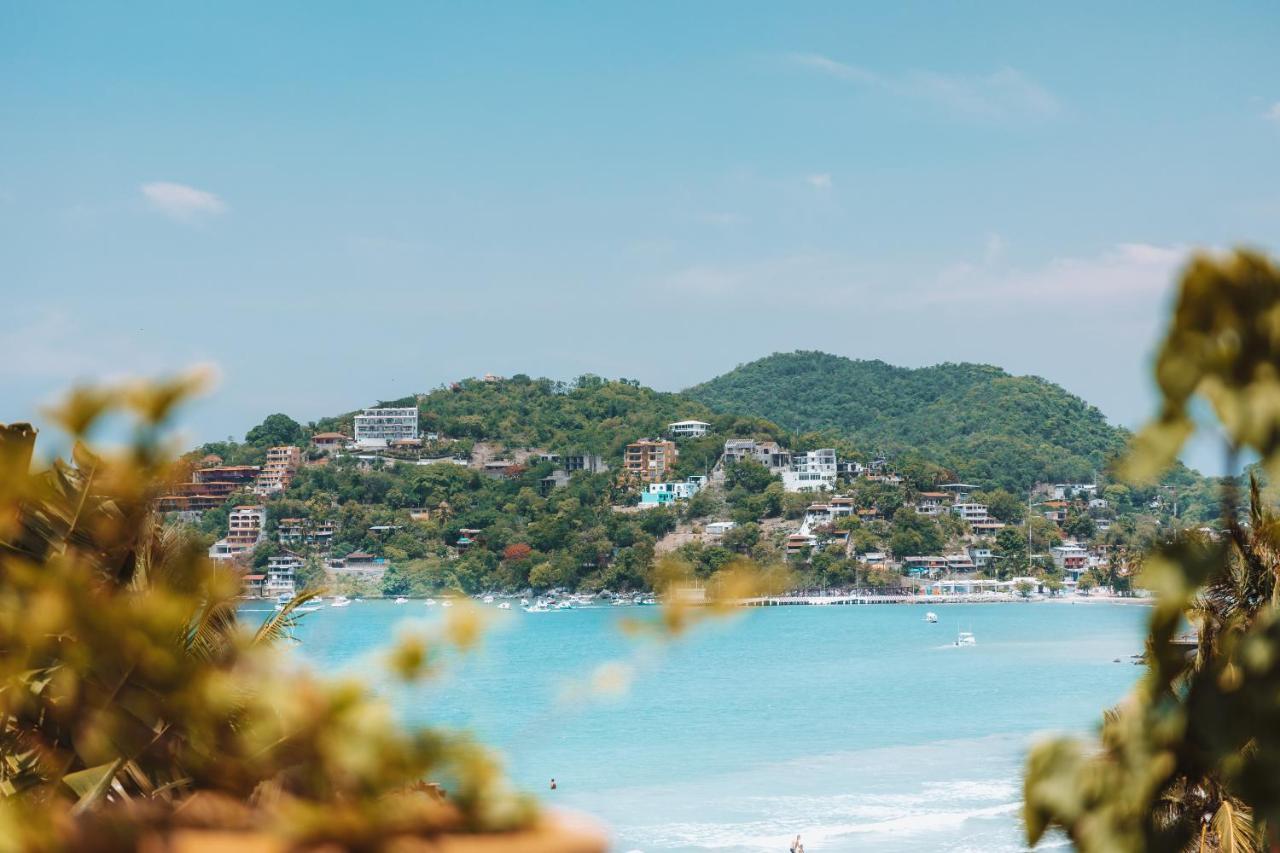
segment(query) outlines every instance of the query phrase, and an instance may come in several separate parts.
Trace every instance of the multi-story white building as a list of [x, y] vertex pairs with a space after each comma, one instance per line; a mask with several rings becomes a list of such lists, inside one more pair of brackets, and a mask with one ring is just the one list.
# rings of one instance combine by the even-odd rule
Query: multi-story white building
[[708, 432], [711, 424], [695, 420], [685, 420], [669, 424], [668, 427], [668, 434], [675, 438], [696, 438], [705, 436]]
[[952, 513], [960, 517], [965, 521], [971, 523], [981, 523], [989, 520], [989, 510], [987, 505], [979, 503], [970, 503], [957, 503], [952, 506]]
[[392, 442], [402, 440], [415, 440], [419, 438], [419, 422], [417, 407], [404, 407], [402, 408], [374, 408], [366, 409], [354, 417], [355, 444], [362, 448], [386, 447]]
[[267, 566], [265, 582], [263, 586], [263, 594], [267, 596], [294, 595], [296, 591], [297, 572], [303, 567], [303, 559], [298, 555], [289, 551], [284, 551], [269, 558]]
[[258, 505], [237, 507], [231, 510], [228, 521], [228, 535], [214, 543], [209, 549], [208, 556], [215, 560], [231, 560], [250, 553], [263, 538], [263, 531], [266, 521], [266, 507]]
[[784, 489], [791, 492], [802, 492], [834, 490], [838, 473], [838, 463], [835, 450], [828, 448], [792, 454], [790, 468], [782, 473]]

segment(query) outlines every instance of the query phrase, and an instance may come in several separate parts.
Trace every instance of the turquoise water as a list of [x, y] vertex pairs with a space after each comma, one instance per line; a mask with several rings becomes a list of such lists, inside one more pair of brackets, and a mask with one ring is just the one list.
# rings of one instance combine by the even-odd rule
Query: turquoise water
[[[407, 689], [370, 674], [406, 721], [467, 727], [504, 752], [514, 781], [556, 805], [588, 812], [609, 824], [618, 850], [780, 851], [799, 832], [809, 850], [994, 851], [1023, 849], [1018, 813], [1022, 756], [1035, 737], [1047, 731], [1088, 731], [1140, 674], [1128, 656], [1140, 651], [1146, 608], [1134, 605], [1038, 603], [935, 606], [941, 622], [927, 625], [923, 606], [787, 607], [750, 610], [664, 648], [624, 637], [617, 624], [621, 615], [655, 614], [650, 608], [592, 608], [536, 614], [493, 610], [497, 621], [481, 648], [433, 685]], [[440, 619], [441, 610], [414, 603], [368, 602], [310, 613], [299, 630], [299, 653], [321, 671], [376, 673], [376, 650], [395, 639], [399, 622]], [[609, 699], [575, 689], [603, 664], [621, 660], [635, 673], [628, 692]], [[958, 649], [953, 643], [957, 630], [973, 630], [978, 645]]]

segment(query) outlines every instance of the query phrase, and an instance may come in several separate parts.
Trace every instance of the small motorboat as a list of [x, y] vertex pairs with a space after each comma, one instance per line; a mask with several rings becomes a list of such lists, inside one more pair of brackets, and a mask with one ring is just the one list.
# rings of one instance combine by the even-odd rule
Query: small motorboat
[[523, 606], [524, 612], [537, 613], [549, 612], [548, 606], [542, 601], [538, 601], [531, 605]]
[[531, 604], [528, 598], [521, 598], [520, 603], [522, 607], [527, 607]]
[[425, 606], [435, 606], [437, 603], [434, 598], [428, 598], [425, 602]]
[[928, 623], [938, 623], [938, 615], [934, 612], [931, 611], [926, 613], [924, 620]]
[[444, 600], [441, 604], [442, 607], [448, 608], [453, 606], [453, 602], [450, 600]]
[[511, 608], [510, 602], [504, 601], [497, 605], [497, 609], [510, 610]]
[[329, 606], [337, 608], [349, 606], [352, 602], [352, 601], [344, 596], [336, 596]]
[[403, 596], [395, 598], [395, 604], [400, 605], [407, 604], [409, 599]]
[[493, 604], [495, 599], [493, 595], [485, 595], [482, 600], [484, 604]]
[[957, 646], [971, 646], [976, 645], [976, 638], [972, 632], [958, 632], [955, 644]]

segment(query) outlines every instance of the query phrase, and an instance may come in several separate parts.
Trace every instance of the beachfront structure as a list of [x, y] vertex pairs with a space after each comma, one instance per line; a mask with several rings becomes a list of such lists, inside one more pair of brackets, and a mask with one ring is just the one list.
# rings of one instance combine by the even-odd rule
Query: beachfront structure
[[727, 465], [741, 462], [750, 459], [776, 472], [789, 468], [791, 464], [791, 454], [773, 441], [762, 441], [758, 442], [753, 439], [736, 438], [727, 440], [724, 445], [723, 454], [723, 464]]
[[214, 543], [209, 549], [208, 556], [215, 560], [233, 560], [249, 554], [261, 542], [266, 521], [266, 507], [258, 505], [253, 506], [242, 506], [232, 509], [229, 515], [227, 536]]
[[284, 551], [269, 558], [267, 566], [263, 594], [267, 596], [292, 595], [296, 594], [296, 586], [297, 572], [303, 567], [303, 559], [298, 555], [289, 551]]
[[946, 556], [938, 555], [928, 556], [909, 556], [902, 559], [904, 573], [910, 576], [925, 577], [940, 575], [948, 569], [948, 560]]
[[280, 492], [287, 489], [301, 463], [301, 451], [298, 447], [286, 445], [268, 449], [265, 464], [255, 483], [253, 493], [264, 496]]
[[355, 444], [361, 448], [375, 448], [386, 447], [397, 441], [406, 440], [419, 441], [419, 419], [417, 407], [367, 408], [354, 417]]
[[683, 482], [663, 482], [649, 483], [641, 496], [640, 508], [649, 508], [661, 506], [668, 506], [678, 501], [688, 500], [701, 489], [705, 481], [703, 477], [692, 477]]
[[341, 432], [325, 432], [313, 435], [311, 439], [311, 445], [318, 450], [328, 455], [333, 455], [339, 453], [351, 443], [352, 439]]
[[705, 436], [709, 431], [710, 427], [710, 423], [694, 420], [683, 420], [668, 425], [668, 434], [675, 438], [699, 438]]
[[1058, 571], [1075, 579], [1087, 570], [1089, 563], [1089, 553], [1084, 547], [1069, 543], [1052, 547], [1050, 551], [1055, 567]]
[[624, 470], [628, 476], [642, 483], [654, 483], [664, 480], [669, 470], [674, 466], [678, 453], [673, 441], [659, 439], [644, 439], [626, 445], [624, 457]]

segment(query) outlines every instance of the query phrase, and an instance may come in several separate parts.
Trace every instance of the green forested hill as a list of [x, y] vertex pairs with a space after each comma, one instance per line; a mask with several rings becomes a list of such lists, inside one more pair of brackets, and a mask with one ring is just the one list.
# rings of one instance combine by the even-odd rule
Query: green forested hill
[[745, 365], [684, 392], [712, 408], [767, 418], [794, 432], [831, 431], [868, 450], [893, 455], [910, 453], [944, 466], [962, 479], [1020, 489], [1037, 480], [1086, 481], [1104, 469], [1109, 459], [1124, 447], [1128, 433], [1108, 423], [1099, 410], [1055, 385], [1037, 377], [1012, 376], [995, 366], [951, 363], [916, 369], [897, 367], [878, 361], [858, 361], [818, 352], [776, 354]]

